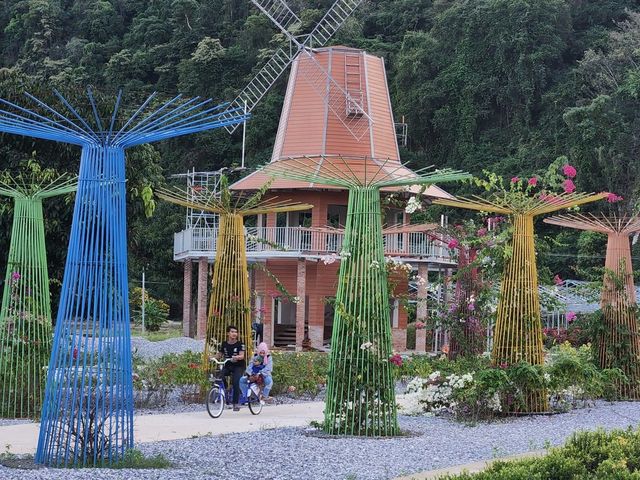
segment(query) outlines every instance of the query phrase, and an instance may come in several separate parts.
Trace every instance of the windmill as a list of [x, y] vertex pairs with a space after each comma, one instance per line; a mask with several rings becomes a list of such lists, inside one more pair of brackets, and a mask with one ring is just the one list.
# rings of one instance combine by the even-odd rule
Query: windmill
[[[230, 104], [227, 111], [239, 111], [243, 109], [247, 112], [251, 112], [289, 66], [297, 59], [305, 65], [305, 80], [323, 100], [329, 111], [336, 116], [349, 133], [359, 140], [365, 135], [373, 121], [367, 110], [362, 91], [357, 85], [351, 86], [347, 83], [344, 87], [340, 85], [313, 55], [314, 48], [324, 47], [346, 20], [362, 2], [362, 0], [336, 0], [331, 7], [309, 34], [298, 36], [293, 33], [302, 23], [298, 16], [293, 12], [284, 0], [252, 0], [253, 4], [272, 21], [275, 26], [286, 36], [289, 42], [289, 49], [279, 48], [256, 75]], [[238, 125], [227, 125], [227, 129], [231, 134]]]

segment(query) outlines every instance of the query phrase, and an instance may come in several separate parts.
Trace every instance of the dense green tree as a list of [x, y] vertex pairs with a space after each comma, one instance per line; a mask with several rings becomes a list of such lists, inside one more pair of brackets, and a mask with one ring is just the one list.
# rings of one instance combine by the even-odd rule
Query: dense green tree
[[[587, 190], [612, 190], [625, 197], [625, 202], [610, 207], [619, 214], [632, 210], [638, 190], [639, 93], [640, 9], [636, 0], [365, 0], [332, 42], [358, 47], [385, 58], [395, 117], [404, 116], [409, 125], [410, 145], [402, 154], [414, 167], [432, 164], [463, 168], [477, 174], [485, 167], [507, 175], [541, 170], [561, 154], [579, 168], [578, 187]], [[17, 98], [25, 85], [34, 94], [51, 100], [50, 87], [57, 87], [80, 102], [80, 88], [90, 84], [105, 95], [107, 105], [120, 86], [135, 100], [155, 90], [164, 97], [177, 91], [231, 101], [278, 46], [287, 45], [283, 36], [246, 0], [5, 0], [0, 7], [0, 97]], [[182, 228], [182, 210], [159, 205], [153, 217], [145, 217], [145, 187], [162, 182], [168, 175], [192, 168], [210, 170], [239, 163], [241, 135], [218, 131], [133, 150], [128, 160], [131, 277], [136, 280], [144, 265], [151, 281], [159, 282], [153, 293], [176, 306], [180, 301], [180, 266], [172, 261], [172, 231]], [[17, 169], [35, 153], [39, 161], [60, 171], [78, 169], [78, 148], [5, 135], [0, 136], [0, 153], [5, 168]], [[287, 80], [283, 77], [257, 107], [247, 129], [247, 165], [252, 167], [269, 160]], [[288, 0], [303, 22], [297, 33], [308, 33], [334, 1], [330, 0]], [[570, 258], [575, 248], [558, 246], [568, 257], [544, 256], [549, 272], [586, 272], [590, 264]], [[63, 252], [58, 248], [49, 252], [52, 278], [61, 278]], [[61, 206], [59, 216], [48, 217], [58, 236], [68, 223], [69, 206]], [[597, 245], [580, 237], [578, 247], [591, 256]], [[573, 245], [578, 237], [560, 236], [560, 244]], [[0, 252], [6, 251], [8, 239], [0, 233]], [[558, 231], [542, 226], [541, 235], [558, 235]], [[0, 232], [7, 221], [7, 217], [0, 217]]]

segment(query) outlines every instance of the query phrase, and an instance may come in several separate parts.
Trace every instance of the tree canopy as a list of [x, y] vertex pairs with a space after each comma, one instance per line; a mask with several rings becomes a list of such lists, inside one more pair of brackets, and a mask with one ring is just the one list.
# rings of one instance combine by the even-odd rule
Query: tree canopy
[[[401, 155], [415, 167], [431, 165], [464, 169], [477, 174], [486, 168], [508, 176], [542, 170], [562, 154], [581, 171], [578, 188], [585, 191], [613, 190], [625, 199], [611, 208], [617, 213], [631, 212], [640, 186], [638, 155], [640, 134], [640, 7], [632, 0], [380, 0], [364, 2], [331, 42], [362, 48], [385, 59], [396, 120], [403, 116], [409, 125], [409, 145]], [[0, 10], [0, 97], [14, 97], [25, 88], [46, 99], [53, 87], [67, 93], [89, 85], [110, 96], [121, 86], [133, 97], [150, 93], [200, 95], [222, 101], [231, 101], [276, 48], [286, 43], [284, 37], [246, 0], [5, 0]], [[145, 186], [161, 183], [166, 176], [189, 169], [212, 170], [239, 162], [241, 135], [218, 131], [133, 149], [128, 158], [130, 270], [133, 277], [146, 265], [154, 296], [180, 304], [180, 267], [172, 261], [172, 232], [182, 228], [184, 219], [181, 208], [159, 204], [154, 216], [147, 219], [143, 202]], [[2, 134], [0, 148], [3, 167], [13, 171], [32, 158], [59, 171], [77, 171], [78, 148]], [[247, 128], [247, 165], [258, 165], [270, 158], [286, 83], [286, 75], [261, 102]], [[288, 2], [309, 29], [331, 5], [331, 0], [292, 0]], [[70, 225], [69, 207], [49, 212], [50, 227], [64, 240], [63, 225]], [[7, 252], [10, 216], [0, 218], [0, 252]], [[61, 279], [63, 266], [59, 255], [52, 254], [51, 277]], [[572, 276], [569, 263], [550, 260], [553, 269]], [[565, 243], [577, 243], [579, 233], [562, 233]], [[594, 241], [586, 237], [577, 244], [590, 251]], [[49, 243], [49, 249], [60, 250], [58, 241]]]

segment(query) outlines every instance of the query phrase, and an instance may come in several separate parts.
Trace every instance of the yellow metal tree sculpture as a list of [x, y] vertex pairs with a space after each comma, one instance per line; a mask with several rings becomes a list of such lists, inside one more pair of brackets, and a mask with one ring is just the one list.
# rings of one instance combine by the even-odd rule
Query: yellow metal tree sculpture
[[[531, 196], [519, 191], [516, 195], [502, 194], [493, 195], [490, 200], [475, 196], [453, 200], [443, 199], [434, 200], [435, 204], [450, 206], [485, 212], [493, 212], [509, 216], [513, 228], [511, 248], [511, 254], [505, 265], [502, 277], [493, 342], [492, 361], [494, 365], [511, 365], [523, 361], [535, 365], [543, 365], [543, 341], [534, 239], [534, 217], [559, 210], [584, 204], [605, 198], [606, 194], [565, 193], [559, 194], [550, 194], [543, 192]], [[514, 407], [519, 411], [533, 413], [548, 411], [548, 402], [544, 388], [525, 393], [524, 405]]]
[[567, 214], [552, 217], [544, 220], [546, 223], [571, 228], [602, 233], [608, 236], [601, 304], [603, 320], [597, 342], [597, 357], [601, 368], [619, 368], [627, 375], [628, 382], [618, 382], [619, 394], [624, 398], [640, 400], [640, 338], [638, 329], [636, 295], [633, 277], [629, 236], [640, 231], [640, 217], [608, 217], [589, 214]]
[[281, 201], [274, 197], [264, 200], [269, 184], [264, 185], [260, 190], [250, 197], [243, 199], [241, 195], [232, 200], [226, 177], [222, 176], [220, 183], [220, 195], [213, 192], [210, 197], [203, 201], [190, 200], [191, 196], [185, 191], [179, 189], [171, 190], [160, 189], [156, 194], [161, 198], [172, 203], [200, 210], [220, 214], [220, 219], [207, 324], [203, 362], [205, 369], [209, 369], [209, 356], [216, 353], [222, 341], [226, 340], [226, 328], [230, 325], [238, 326], [239, 337], [245, 344], [250, 355], [252, 349], [250, 292], [249, 288], [244, 217], [271, 213], [306, 210], [311, 209], [312, 205], [288, 201]]

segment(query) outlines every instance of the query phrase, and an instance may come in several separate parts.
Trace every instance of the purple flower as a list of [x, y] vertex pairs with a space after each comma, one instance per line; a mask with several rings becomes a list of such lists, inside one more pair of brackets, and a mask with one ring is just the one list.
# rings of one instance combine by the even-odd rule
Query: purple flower
[[572, 323], [576, 318], [577, 316], [575, 312], [571, 311], [570, 311], [565, 314], [568, 323]]
[[16, 281], [20, 279], [21, 278], [21, 274], [18, 272], [13, 272], [11, 277], [13, 281]]
[[475, 309], [475, 304], [472, 302], [471, 301], [468, 305], [468, 310], [470, 311], [474, 311]]

